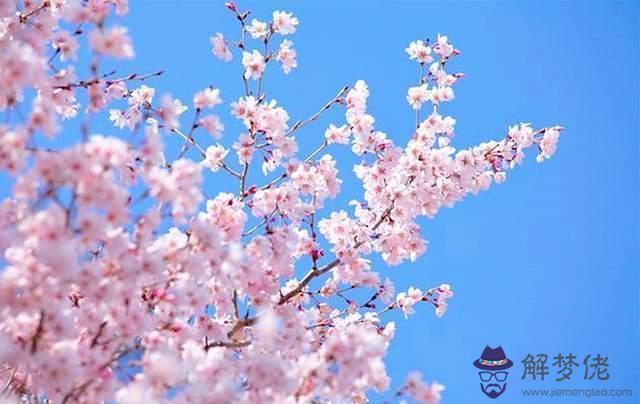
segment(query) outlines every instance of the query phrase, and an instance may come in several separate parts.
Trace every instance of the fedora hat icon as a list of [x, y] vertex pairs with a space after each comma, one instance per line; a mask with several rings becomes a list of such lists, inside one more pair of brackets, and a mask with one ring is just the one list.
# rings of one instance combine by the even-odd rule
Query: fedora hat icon
[[477, 368], [482, 370], [493, 371], [497, 371], [507, 369], [512, 367], [513, 363], [510, 359], [506, 358], [505, 352], [501, 346], [493, 348], [486, 346], [483, 351], [480, 358], [474, 361], [473, 365]]

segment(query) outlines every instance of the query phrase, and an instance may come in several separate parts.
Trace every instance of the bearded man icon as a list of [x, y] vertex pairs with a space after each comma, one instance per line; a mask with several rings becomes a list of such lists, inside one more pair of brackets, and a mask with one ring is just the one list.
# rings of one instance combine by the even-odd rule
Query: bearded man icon
[[478, 372], [480, 379], [480, 385], [482, 392], [490, 398], [494, 399], [500, 396], [506, 390], [508, 373], [506, 370], [513, 366], [513, 362], [507, 358], [503, 349], [501, 346], [494, 348], [486, 346], [483, 351], [480, 358], [474, 361], [473, 365], [481, 371]]

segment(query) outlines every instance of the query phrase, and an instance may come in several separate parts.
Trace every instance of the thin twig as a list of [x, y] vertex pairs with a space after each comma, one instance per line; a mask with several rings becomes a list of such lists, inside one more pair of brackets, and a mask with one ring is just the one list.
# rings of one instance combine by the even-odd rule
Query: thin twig
[[310, 117], [305, 120], [299, 120], [286, 132], [286, 136], [290, 135], [299, 129], [303, 127], [312, 122], [316, 121], [323, 112], [329, 109], [333, 105], [337, 103], [341, 102], [342, 98], [346, 93], [349, 89], [349, 86], [344, 86], [338, 93], [335, 97], [326, 104], [318, 111]]

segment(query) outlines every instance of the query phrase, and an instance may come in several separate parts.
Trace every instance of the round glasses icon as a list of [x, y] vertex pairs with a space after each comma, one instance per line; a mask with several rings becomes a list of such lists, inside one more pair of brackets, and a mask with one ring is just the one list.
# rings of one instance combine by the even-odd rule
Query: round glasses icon
[[507, 378], [508, 374], [508, 372], [500, 371], [496, 372], [482, 371], [483, 372], [478, 372], [478, 373], [480, 377], [481, 381], [486, 382], [490, 381], [494, 376], [496, 380], [500, 382], [504, 382]]

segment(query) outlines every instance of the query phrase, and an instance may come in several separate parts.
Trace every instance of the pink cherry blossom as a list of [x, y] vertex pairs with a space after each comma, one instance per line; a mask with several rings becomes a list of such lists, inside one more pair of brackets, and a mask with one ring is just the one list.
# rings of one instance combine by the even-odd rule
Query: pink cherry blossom
[[328, 128], [325, 132], [325, 137], [328, 143], [348, 144], [349, 142], [350, 131], [346, 124], [339, 127], [337, 127], [333, 124], [330, 124]]
[[129, 104], [132, 105], [138, 106], [151, 104], [155, 93], [155, 89], [151, 88], [146, 85], [143, 85], [138, 88], [132, 91], [129, 100]]
[[232, 114], [238, 118], [243, 120], [246, 126], [250, 126], [250, 123], [254, 121], [257, 112], [258, 102], [256, 98], [252, 96], [246, 97], [241, 97], [238, 101], [231, 104], [232, 110]]
[[416, 41], [412, 41], [406, 51], [409, 55], [411, 60], [415, 60], [422, 64], [429, 63], [433, 60], [431, 55], [432, 51], [431, 47], [425, 45], [425, 44], [421, 39]]
[[166, 126], [170, 129], [174, 129], [179, 127], [179, 119], [180, 115], [186, 111], [189, 107], [183, 105], [180, 100], [174, 99], [169, 95], [165, 95], [162, 99], [160, 108], [158, 110], [158, 116], [164, 120]]
[[223, 147], [219, 145], [209, 146], [206, 151], [206, 156], [203, 162], [203, 166], [210, 168], [213, 172], [217, 171], [222, 166], [224, 158], [228, 154], [228, 150]]
[[407, 96], [407, 100], [413, 109], [418, 110], [421, 108], [424, 103], [431, 99], [433, 92], [428, 89], [427, 84], [423, 84], [419, 86], [409, 88]]
[[539, 143], [540, 151], [540, 156], [546, 159], [550, 158], [555, 152], [557, 147], [557, 142], [561, 131], [555, 128], [551, 128], [544, 131], [542, 135], [542, 138]]
[[124, 15], [128, 13], [129, 9], [129, 0], [111, 0], [111, 3], [115, 5], [116, 13], [119, 15]]
[[216, 139], [220, 138], [222, 133], [224, 130], [224, 125], [221, 121], [219, 117], [215, 115], [206, 115], [197, 122], [202, 127], [212, 136]]
[[448, 304], [448, 300], [453, 297], [454, 293], [451, 290], [450, 286], [447, 284], [443, 284], [436, 289], [437, 297], [435, 302], [436, 310], [436, 316], [441, 317], [445, 314]]
[[228, 46], [226, 41], [224, 37], [221, 33], [217, 33], [209, 39], [213, 46], [212, 53], [219, 59], [227, 62], [232, 60], [233, 56], [229, 47]]
[[126, 127], [130, 130], [134, 130], [136, 126], [140, 121], [142, 117], [141, 113], [139, 111], [136, 107], [132, 107], [127, 110], [123, 111], [115, 109], [111, 109], [109, 112], [109, 119], [113, 122], [115, 126], [121, 129]]
[[257, 39], [263, 38], [267, 36], [268, 32], [267, 24], [258, 20], [253, 19], [250, 25], [246, 29], [252, 37], [252, 38]]
[[282, 64], [282, 69], [286, 75], [287, 74], [290, 73], [292, 69], [298, 66], [297, 60], [296, 59], [297, 55], [296, 51], [292, 48], [293, 42], [289, 40], [285, 39], [280, 45], [279, 49], [276, 55], [276, 59]]
[[245, 69], [244, 77], [247, 79], [251, 78], [255, 80], [261, 77], [265, 69], [265, 61], [264, 57], [261, 53], [256, 50], [251, 51], [253, 52], [243, 52], [242, 63]]
[[117, 82], [109, 85], [106, 90], [106, 93], [110, 98], [115, 99], [124, 98], [127, 94], [127, 88], [125, 83], [123, 82]]
[[130, 39], [127, 33], [127, 28], [116, 26], [106, 29], [97, 29], [91, 32], [90, 37], [90, 42], [92, 47], [96, 52], [119, 59], [131, 59], [134, 55], [133, 47]]
[[240, 137], [238, 142], [234, 143], [233, 147], [236, 151], [238, 158], [239, 163], [244, 164], [251, 161], [253, 154], [255, 150], [253, 146], [254, 142], [252, 138], [247, 134], [242, 134]]
[[0, 15], [1, 17], [5, 17], [9, 16], [15, 12], [15, 7], [16, 7], [13, 1], [9, 0], [3, 0], [1, 1], [0, 2]]
[[[297, 66], [297, 51], [286, 35], [295, 34], [300, 21], [289, 12], [276, 11], [265, 19], [229, 1], [225, 7], [239, 28], [227, 40], [220, 32], [210, 38], [215, 57], [231, 62], [233, 48], [243, 53], [234, 102], [223, 106], [219, 90], [204, 83], [193, 97], [193, 109], [169, 95], [155, 97], [164, 70], [140, 73], [107, 58], [133, 59], [133, 44], [124, 25], [130, 4], [127, 0], [47, 1], [0, 1], [1, 56], [0, 61], [0, 107], [10, 118], [0, 126], [0, 168], [7, 180], [7, 196], [0, 203], [0, 252], [5, 259], [0, 275], [0, 377], [7, 402], [155, 403], [169, 401], [183, 403], [251, 402], [365, 402], [372, 391], [382, 392], [391, 386], [384, 362], [397, 327], [387, 314], [393, 310], [407, 317], [431, 305], [433, 321], [454, 307], [452, 287], [446, 282], [431, 288], [422, 280], [396, 294], [393, 267], [381, 276], [380, 267], [415, 261], [429, 249], [419, 221], [510, 178], [508, 172], [526, 162], [531, 149], [541, 162], [555, 154], [562, 126], [541, 127], [523, 123], [509, 126], [503, 135], [471, 147], [457, 148], [456, 119], [442, 111], [443, 103], [452, 101], [463, 74], [450, 70], [460, 52], [441, 34], [435, 41], [412, 41], [405, 52], [419, 64], [420, 78], [407, 90], [412, 129], [403, 135], [383, 126], [368, 109], [369, 96], [376, 97], [375, 88], [361, 80], [337, 90], [334, 97], [307, 116], [292, 116], [263, 77], [268, 63], [277, 61], [285, 75]], [[431, 404], [439, 403], [444, 387], [413, 372], [401, 386], [395, 386], [395, 397]], [[218, 145], [226, 112], [210, 113], [209, 108], [226, 109], [236, 120], [235, 138]], [[336, 159], [339, 144], [349, 144], [358, 162], [352, 167]], [[93, 120], [110, 120], [114, 125], [98, 135]], [[362, 188], [343, 186], [343, 177], [352, 173]], [[316, 122], [330, 109], [333, 122], [321, 128]], [[42, 136], [61, 139], [48, 148]], [[434, 272], [430, 277], [447, 277], [446, 272]]]
[[194, 95], [193, 102], [195, 108], [199, 109], [208, 108], [212, 108], [222, 103], [222, 100], [219, 95], [221, 90], [211, 87], [210, 87], [198, 92]]
[[299, 20], [290, 13], [282, 11], [273, 11], [273, 27], [274, 31], [282, 35], [287, 35], [295, 33], [297, 25], [299, 24]]
[[52, 44], [53, 48], [60, 51], [62, 61], [68, 59], [77, 60], [77, 54], [78, 44], [77, 40], [66, 31], [61, 31], [56, 34]]
[[425, 404], [438, 404], [441, 399], [441, 392], [445, 390], [444, 386], [436, 382], [427, 383], [422, 380], [422, 374], [419, 372], [413, 372], [408, 375], [405, 383], [404, 390], [406, 394], [418, 403]]
[[403, 292], [399, 293], [396, 297], [396, 304], [400, 307], [404, 314], [407, 319], [409, 314], [413, 314], [415, 312], [413, 306], [423, 299], [422, 290], [412, 287], [410, 287], [407, 292]]
[[455, 49], [453, 47], [448, 41], [448, 37], [438, 34], [436, 43], [433, 48], [434, 52], [440, 56], [441, 58], [445, 59], [452, 55]]

